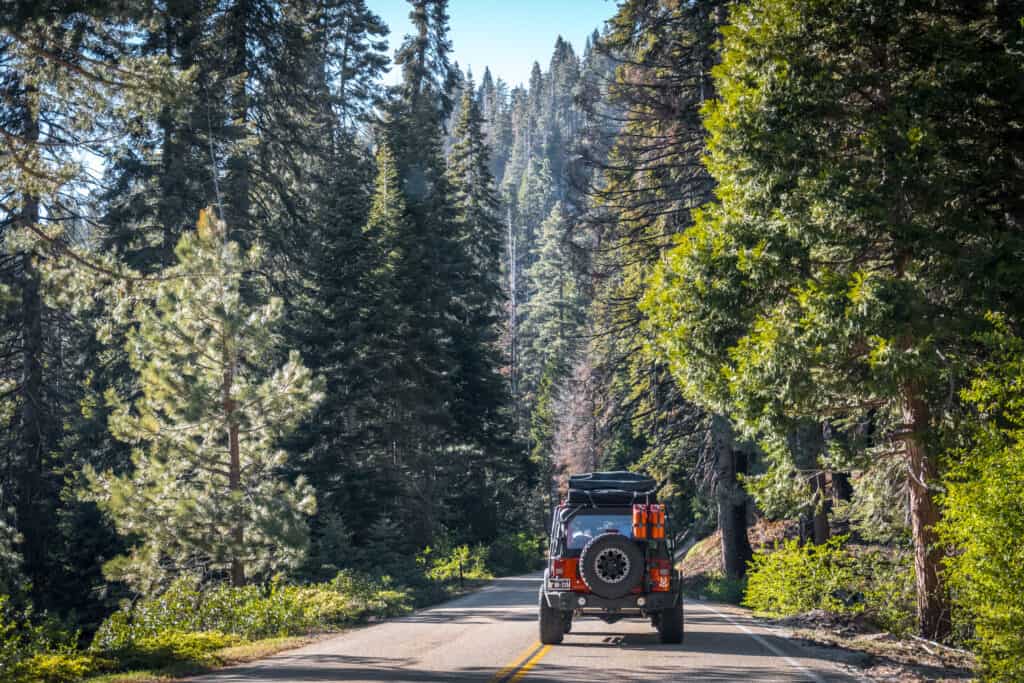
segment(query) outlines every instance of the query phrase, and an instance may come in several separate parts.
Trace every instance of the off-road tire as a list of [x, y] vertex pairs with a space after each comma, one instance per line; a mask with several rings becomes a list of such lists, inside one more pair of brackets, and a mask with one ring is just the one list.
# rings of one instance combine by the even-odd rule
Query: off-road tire
[[539, 604], [539, 636], [542, 643], [547, 645], [554, 644], [559, 644], [562, 642], [564, 633], [564, 617], [560, 610], [548, 606], [542, 593]]
[[684, 623], [683, 607], [681, 602], [672, 607], [661, 610], [657, 623], [657, 628], [659, 635], [660, 642], [664, 644], [680, 644], [683, 640]]
[[607, 599], [616, 599], [624, 597], [641, 582], [644, 572], [644, 557], [640, 549], [632, 539], [617, 533], [607, 533], [595, 537], [585, 545], [580, 556], [580, 572], [584, 581], [594, 594]]

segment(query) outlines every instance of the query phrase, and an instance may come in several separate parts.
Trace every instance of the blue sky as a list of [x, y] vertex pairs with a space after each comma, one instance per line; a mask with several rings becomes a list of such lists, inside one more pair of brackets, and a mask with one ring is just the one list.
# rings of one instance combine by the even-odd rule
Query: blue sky
[[[450, 34], [454, 49], [454, 58], [463, 70], [470, 66], [478, 83], [485, 66], [489, 66], [494, 76], [499, 76], [511, 84], [524, 83], [528, 80], [533, 61], [538, 61], [545, 70], [557, 36], [561, 35], [572, 44], [577, 53], [581, 53], [587, 36], [615, 13], [617, 4], [612, 0], [449, 0]], [[392, 31], [388, 38], [391, 55], [410, 29], [408, 18], [409, 6], [405, 0], [368, 0], [368, 7], [383, 18]], [[393, 83], [397, 75], [394, 68], [386, 80]]]

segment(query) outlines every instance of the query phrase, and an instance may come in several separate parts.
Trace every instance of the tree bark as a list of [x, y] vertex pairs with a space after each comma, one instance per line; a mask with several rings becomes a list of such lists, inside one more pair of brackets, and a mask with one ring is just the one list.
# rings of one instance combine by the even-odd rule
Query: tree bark
[[902, 412], [906, 430], [903, 441], [907, 459], [911, 522], [914, 545], [914, 559], [919, 631], [926, 638], [941, 640], [950, 634], [951, 624], [945, 591], [938, 572], [944, 555], [935, 528], [941, 516], [932, 495], [930, 487], [938, 477], [935, 460], [928, 452], [923, 436], [929, 428], [930, 418], [927, 406], [914, 388], [905, 386], [902, 397]]
[[747, 494], [739, 483], [736, 475], [746, 470], [746, 456], [735, 449], [733, 430], [726, 418], [714, 415], [711, 426], [715, 463], [715, 488], [722, 557], [725, 573], [728, 578], [736, 580], [744, 577], [753, 554], [747, 534], [746, 515]]
[[813, 537], [815, 545], [820, 545], [829, 540], [831, 533], [829, 518], [829, 502], [827, 496], [827, 488], [826, 473], [819, 469], [811, 478], [811, 487], [815, 502], [815, 508], [813, 514]]
[[[47, 512], [44, 488], [44, 464], [46, 421], [43, 406], [43, 364], [44, 342], [42, 326], [43, 306], [40, 290], [40, 276], [36, 266], [36, 254], [30, 251], [21, 254], [20, 309], [22, 361], [21, 373], [20, 442], [16, 505], [17, 526], [23, 540], [20, 545], [26, 575], [33, 581], [33, 593], [42, 600], [44, 583], [50, 520]], [[32, 195], [23, 197], [23, 205], [18, 222], [22, 227], [34, 226], [39, 222], [40, 210], [38, 198]], [[26, 140], [31, 144], [38, 143], [40, 131], [38, 121], [29, 107], [25, 104], [23, 119]]]
[[824, 543], [830, 538], [829, 510], [826, 503], [827, 483], [825, 471], [821, 470], [820, 458], [825, 448], [825, 439], [821, 424], [810, 420], [804, 420], [790, 433], [788, 441], [794, 460], [794, 464], [802, 476], [807, 477], [813, 507], [809, 507], [801, 514], [800, 521], [801, 542], [812, 541], [816, 546]]
[[[235, 361], [225, 340], [224, 349], [224, 357], [225, 367], [222, 390], [224, 415], [227, 426], [229, 462], [228, 466], [229, 482], [229, 490], [232, 496], [241, 491], [241, 478], [239, 428], [237, 414], [237, 404], [232, 395], [235, 366]], [[246, 582], [244, 563], [239, 554], [244, 546], [244, 526], [238, 510], [234, 510], [234, 523], [231, 530], [231, 540], [233, 548], [230, 566], [230, 579], [233, 586], [244, 586]]]
[[231, 121], [231, 151], [226, 160], [225, 193], [225, 204], [222, 208], [224, 213], [221, 217], [227, 224], [230, 238], [238, 241], [245, 246], [251, 245], [255, 238], [250, 220], [252, 160], [251, 153], [244, 148], [249, 134], [247, 125], [250, 112], [250, 100], [248, 91], [250, 52], [249, 37], [252, 9], [248, 0], [236, 0], [228, 11], [231, 41], [227, 47], [229, 59], [227, 76], [230, 80], [229, 89], [229, 114]]

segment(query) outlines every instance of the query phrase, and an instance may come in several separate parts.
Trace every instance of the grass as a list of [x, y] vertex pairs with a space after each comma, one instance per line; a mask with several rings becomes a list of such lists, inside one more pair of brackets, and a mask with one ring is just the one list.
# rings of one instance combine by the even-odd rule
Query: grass
[[728, 604], [740, 605], [745, 593], [747, 584], [745, 579], [739, 580], [728, 579], [719, 572], [713, 572], [709, 574], [702, 574], [685, 578], [682, 583], [682, 588], [685, 595], [692, 598], [705, 599]]
[[218, 668], [260, 660], [281, 652], [298, 648], [317, 640], [317, 636], [282, 637], [262, 639], [219, 649], [210, 653], [208, 662], [203, 664], [192, 662], [176, 662], [166, 667], [154, 670], [140, 670], [101, 675], [87, 679], [89, 683], [160, 683], [209, 672]]
[[[340, 629], [306, 636], [278, 637], [249, 641], [215, 650], [204, 655], [201, 660], [187, 659], [172, 662], [162, 668], [144, 669], [104, 674], [88, 678], [86, 683], [164, 683], [210, 672], [220, 668], [260, 660], [282, 652], [302, 647], [327, 635], [344, 632], [349, 629]], [[435, 590], [417, 596], [417, 609], [423, 608], [469, 594], [490, 583], [490, 579], [466, 579], [461, 587], [457, 580], [434, 585]]]

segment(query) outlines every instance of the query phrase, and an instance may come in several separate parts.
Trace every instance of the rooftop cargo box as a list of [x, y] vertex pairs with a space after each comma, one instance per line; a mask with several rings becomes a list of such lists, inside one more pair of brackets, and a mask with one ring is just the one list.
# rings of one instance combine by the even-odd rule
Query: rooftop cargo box
[[618, 472], [598, 472], [569, 476], [567, 503], [571, 505], [589, 504], [594, 505], [630, 505], [634, 503], [651, 503], [656, 502], [655, 494], [657, 487], [656, 481], [650, 477], [632, 472], [622, 471]]

